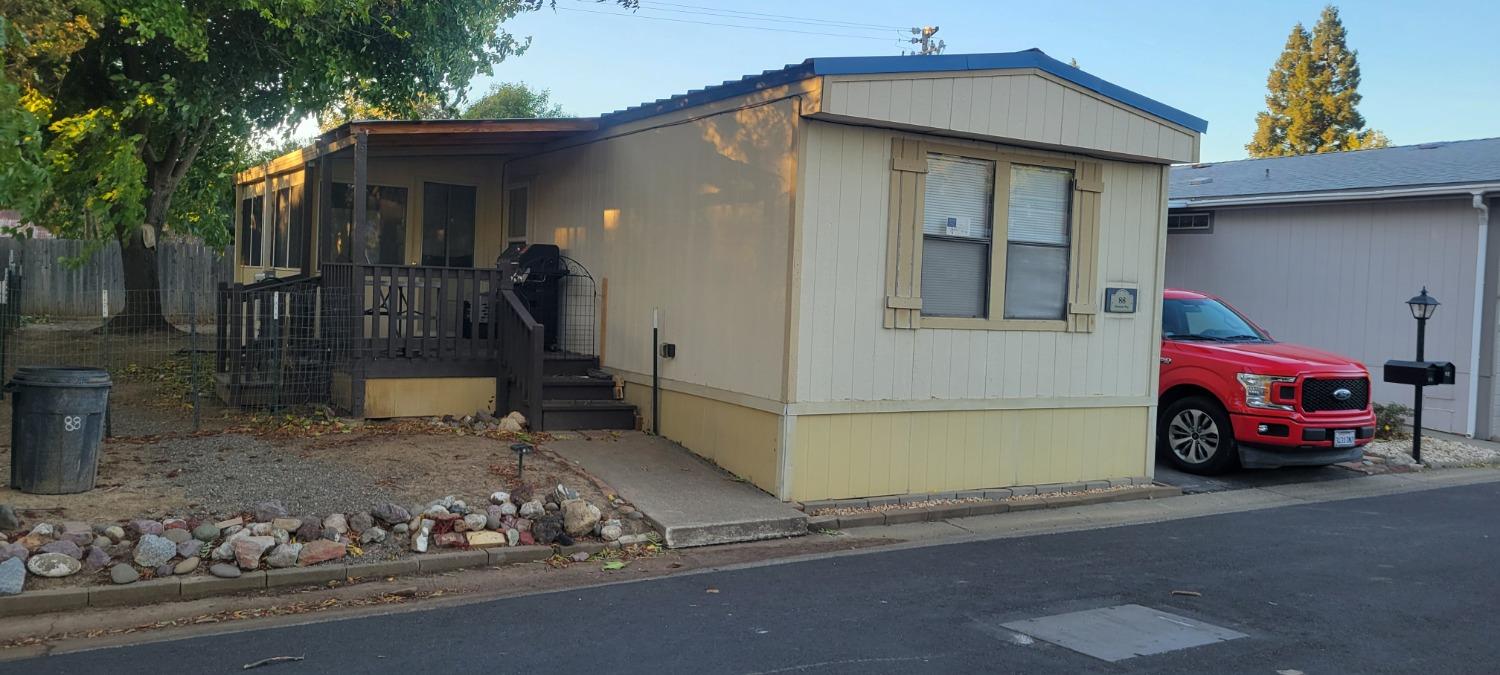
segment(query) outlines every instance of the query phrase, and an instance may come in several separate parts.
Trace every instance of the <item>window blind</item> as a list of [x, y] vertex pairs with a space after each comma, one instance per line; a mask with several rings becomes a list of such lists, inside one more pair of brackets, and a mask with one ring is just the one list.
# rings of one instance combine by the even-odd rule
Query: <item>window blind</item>
[[1007, 225], [1007, 248], [1004, 314], [1006, 318], [1047, 320], [1064, 319], [1067, 305], [1072, 172], [1068, 170], [1012, 164]]
[[922, 308], [925, 315], [960, 317], [983, 317], [987, 315], [990, 248], [992, 234], [995, 163], [990, 161], [934, 154], [928, 156], [924, 197], [922, 267]]
[[923, 234], [990, 239], [995, 171], [995, 163], [990, 161], [934, 154], [929, 156], [926, 180]]

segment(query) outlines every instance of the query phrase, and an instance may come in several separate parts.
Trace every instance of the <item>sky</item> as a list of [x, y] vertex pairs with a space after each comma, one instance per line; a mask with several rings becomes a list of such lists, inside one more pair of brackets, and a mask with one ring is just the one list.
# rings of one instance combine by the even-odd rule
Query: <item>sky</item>
[[[1064, 62], [1074, 58], [1083, 70], [1209, 121], [1201, 149], [1204, 162], [1241, 159], [1254, 130], [1255, 113], [1264, 108], [1265, 80], [1294, 23], [1315, 24], [1324, 2], [1287, 0], [1167, 2], [1079, 0], [1070, 4], [985, 0], [740, 0], [642, 0], [635, 17], [611, 4], [579, 0], [556, 0], [556, 8], [523, 14], [504, 25], [508, 32], [533, 39], [529, 50], [496, 66], [494, 78], [478, 78], [471, 87], [471, 102], [495, 81], [522, 81], [545, 90], [571, 115], [590, 116], [819, 56], [898, 55], [911, 26], [936, 25], [949, 54], [1015, 51], [1035, 47]], [[1363, 74], [1361, 111], [1370, 127], [1383, 130], [1396, 145], [1500, 136], [1500, 49], [1496, 49], [1500, 4], [1490, 1], [1361, 1], [1340, 5], [1350, 44], [1357, 51]], [[704, 23], [757, 26], [771, 31]]]

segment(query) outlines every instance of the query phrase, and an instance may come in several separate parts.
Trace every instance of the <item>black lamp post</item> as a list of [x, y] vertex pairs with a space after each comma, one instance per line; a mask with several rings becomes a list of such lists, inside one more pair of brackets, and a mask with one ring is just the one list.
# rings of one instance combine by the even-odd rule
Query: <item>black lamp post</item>
[[[1441, 303], [1431, 296], [1424, 285], [1419, 295], [1413, 297], [1407, 302], [1413, 318], [1417, 320], [1416, 361], [1420, 362], [1425, 359], [1425, 327], [1427, 320], [1433, 316]], [[1413, 423], [1412, 457], [1415, 462], [1421, 463], [1421, 441], [1423, 394], [1423, 384], [1415, 384]]]

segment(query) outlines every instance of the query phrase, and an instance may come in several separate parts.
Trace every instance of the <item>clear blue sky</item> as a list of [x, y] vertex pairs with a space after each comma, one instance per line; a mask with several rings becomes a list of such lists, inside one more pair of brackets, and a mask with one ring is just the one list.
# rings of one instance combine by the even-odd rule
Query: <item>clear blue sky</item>
[[[1077, 59], [1082, 69], [1210, 121], [1202, 152], [1205, 162], [1242, 158], [1264, 96], [1265, 78], [1294, 22], [1314, 24], [1324, 1], [1263, 0], [1256, 2], [1107, 2], [1088, 0], [1060, 5], [1054, 3], [944, 0], [759, 0], [755, 2], [720, 0], [642, 0], [642, 16], [865, 36], [860, 38], [764, 31], [596, 14], [620, 12], [611, 4], [557, 0], [558, 9], [525, 14], [506, 25], [509, 31], [534, 38], [530, 51], [496, 66], [496, 79], [545, 87], [570, 114], [593, 115], [818, 56], [899, 54], [903, 46], [896, 31], [791, 21], [820, 20], [893, 27], [938, 25], [951, 53], [998, 52], [1038, 47], [1059, 60]], [[1480, 1], [1444, 2], [1347, 2], [1340, 6], [1352, 47], [1358, 50], [1363, 73], [1361, 109], [1371, 127], [1383, 130], [1396, 144], [1500, 136], [1500, 3]], [[791, 17], [761, 21], [721, 16], [725, 10]], [[489, 87], [487, 79], [474, 82], [476, 92]]]

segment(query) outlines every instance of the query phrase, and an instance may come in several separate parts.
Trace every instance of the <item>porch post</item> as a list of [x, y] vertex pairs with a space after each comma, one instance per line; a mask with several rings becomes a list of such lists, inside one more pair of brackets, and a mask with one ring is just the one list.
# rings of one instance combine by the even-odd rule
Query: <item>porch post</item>
[[333, 159], [328, 152], [326, 143], [320, 140], [318, 144], [318, 161], [317, 216], [310, 226], [316, 228], [318, 245], [317, 258], [320, 263], [332, 261], [333, 241], [331, 215], [332, 183], [332, 171]]
[[[314, 239], [313, 196], [314, 194], [311, 183], [316, 171], [321, 170], [321, 163], [308, 162], [304, 165], [302, 183], [294, 192], [298, 197], [298, 217], [301, 221], [302, 227], [300, 247], [302, 252], [301, 273], [306, 276], [311, 276], [316, 268], [313, 245]], [[319, 147], [320, 153], [322, 148], [320, 142]]]
[[370, 244], [375, 243], [373, 225], [367, 219], [367, 131], [359, 130], [356, 136], [353, 159], [354, 181], [352, 200], [352, 239], [351, 246], [355, 249], [351, 258], [352, 262], [369, 264], [375, 262], [370, 253]]

